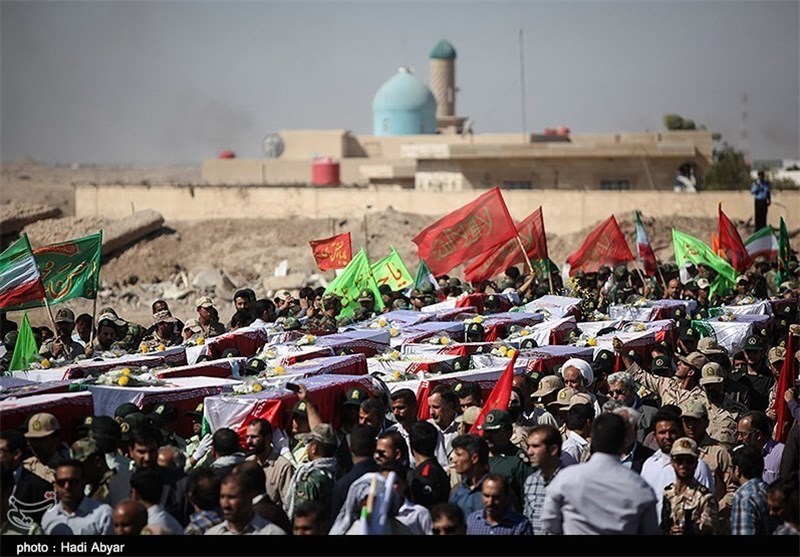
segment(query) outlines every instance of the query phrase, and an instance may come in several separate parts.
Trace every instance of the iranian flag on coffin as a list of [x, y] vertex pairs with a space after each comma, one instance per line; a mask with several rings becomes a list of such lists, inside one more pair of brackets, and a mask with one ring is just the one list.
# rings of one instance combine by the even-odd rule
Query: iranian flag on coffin
[[778, 242], [772, 229], [769, 225], [757, 231], [745, 241], [745, 248], [752, 259], [762, 256], [771, 261], [777, 259], [778, 253]]
[[5, 308], [19, 306], [29, 302], [40, 301], [44, 300], [45, 294], [40, 275], [26, 233], [0, 255], [0, 308]]

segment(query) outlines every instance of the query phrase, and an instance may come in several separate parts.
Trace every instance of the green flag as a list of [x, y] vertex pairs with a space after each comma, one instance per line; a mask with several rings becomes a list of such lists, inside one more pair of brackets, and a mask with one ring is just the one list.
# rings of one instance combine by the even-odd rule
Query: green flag
[[414, 281], [414, 288], [421, 288], [424, 283], [428, 282], [432, 284], [435, 290], [439, 290], [439, 286], [434, 276], [424, 261], [420, 259], [420, 262], [417, 270], [416, 277]]
[[704, 264], [717, 272], [717, 277], [712, 283], [710, 295], [723, 294], [733, 289], [737, 273], [729, 263], [714, 253], [710, 247], [699, 239], [674, 229], [672, 230], [674, 249], [676, 262], [679, 266], [688, 261], [694, 264]]
[[355, 310], [359, 305], [357, 300], [361, 291], [367, 289], [373, 292], [375, 302], [374, 307], [375, 311], [380, 312], [384, 306], [378, 287], [370, 267], [365, 250], [362, 248], [352, 259], [343, 270], [341, 274], [334, 279], [325, 290], [325, 294], [334, 294], [342, 298], [342, 310], [337, 317], [347, 317], [352, 316]]
[[778, 268], [776, 278], [778, 286], [789, 278], [788, 264], [790, 259], [791, 252], [790, 248], [788, 232], [784, 219], [781, 216], [780, 220], [778, 244]]
[[385, 284], [389, 285], [393, 291], [401, 291], [412, 286], [414, 282], [408, 270], [401, 257], [394, 247], [391, 247], [391, 253], [386, 257], [371, 265], [372, 273], [378, 286]]
[[[50, 305], [61, 303], [77, 297], [96, 299], [99, 286], [99, 275], [101, 264], [102, 230], [95, 234], [61, 243], [39, 247], [33, 251], [34, 257], [41, 276], [46, 295]], [[19, 306], [14, 309], [21, 309], [44, 306], [44, 301], [37, 300]]]
[[38, 350], [32, 329], [27, 316], [26, 311], [19, 327], [18, 334], [9, 368], [10, 371], [23, 370], [27, 370], [32, 362], [39, 360], [38, 354]]

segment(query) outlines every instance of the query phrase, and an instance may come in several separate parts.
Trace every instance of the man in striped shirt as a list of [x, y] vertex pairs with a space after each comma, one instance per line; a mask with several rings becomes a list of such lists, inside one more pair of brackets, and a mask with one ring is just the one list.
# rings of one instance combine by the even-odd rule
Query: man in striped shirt
[[730, 519], [732, 535], [770, 535], [774, 529], [774, 525], [769, 517], [767, 502], [767, 485], [762, 479], [764, 460], [758, 448], [746, 445], [738, 448], [733, 452], [733, 475], [735, 480], [740, 486], [734, 495]]
[[523, 511], [525, 516], [531, 523], [534, 535], [545, 535], [545, 531], [541, 519], [541, 513], [544, 502], [546, 487], [561, 469], [560, 457], [562, 445], [560, 432], [555, 426], [545, 424], [534, 426], [527, 436], [527, 453], [531, 464], [535, 470], [525, 481], [523, 491]]

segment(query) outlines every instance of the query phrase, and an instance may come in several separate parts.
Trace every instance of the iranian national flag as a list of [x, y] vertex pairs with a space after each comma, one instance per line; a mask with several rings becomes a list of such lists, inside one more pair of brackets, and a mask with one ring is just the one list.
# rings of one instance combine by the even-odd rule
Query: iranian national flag
[[737, 272], [741, 273], [748, 269], [752, 264], [750, 256], [735, 226], [723, 211], [720, 203], [718, 206], [718, 232], [719, 246], [732, 266]]
[[39, 305], [43, 305], [45, 294], [39, 270], [36, 264], [27, 235], [24, 235], [0, 255], [0, 308], [11, 308], [35, 301], [42, 301]]
[[778, 241], [771, 226], [766, 226], [757, 231], [745, 241], [745, 248], [752, 259], [762, 256], [771, 261], [777, 259], [778, 253]]
[[495, 187], [469, 203], [443, 217], [422, 231], [412, 240], [418, 247], [418, 253], [435, 275], [445, 274], [453, 268], [505, 243], [516, 236], [517, 232], [499, 188]]
[[649, 277], [655, 276], [657, 272], [657, 264], [655, 255], [645, 229], [641, 221], [640, 213], [636, 210], [636, 237], [638, 256], [643, 267], [644, 274]]
[[548, 257], [542, 210], [541, 206], [516, 226], [520, 240], [519, 242], [516, 237], [510, 239], [498, 249], [486, 252], [473, 260], [465, 270], [465, 276], [469, 281], [478, 282], [500, 274], [508, 267], [523, 262], [525, 258], [520, 247], [520, 241], [525, 248], [528, 257], [533, 260], [546, 260]]
[[414, 288], [422, 288], [425, 282], [429, 282], [435, 290], [439, 290], [439, 284], [427, 265], [423, 260], [420, 260], [414, 282]]
[[613, 215], [596, 226], [594, 230], [588, 235], [580, 249], [569, 256], [566, 262], [569, 268], [568, 273], [572, 277], [576, 271], [591, 272], [597, 272], [600, 267], [607, 265], [613, 267], [634, 260], [624, 236], [614, 216]]

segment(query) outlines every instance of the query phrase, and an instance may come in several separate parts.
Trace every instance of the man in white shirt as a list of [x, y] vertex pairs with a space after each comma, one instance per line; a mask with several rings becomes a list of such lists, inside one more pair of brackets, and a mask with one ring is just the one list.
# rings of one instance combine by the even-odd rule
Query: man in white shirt
[[[679, 415], [669, 409], [672, 407], [664, 407], [654, 416], [654, 428], [655, 438], [660, 450], [655, 453], [645, 461], [642, 467], [641, 476], [651, 487], [657, 496], [657, 511], [660, 518], [664, 490], [667, 486], [675, 482], [676, 478], [670, 455], [673, 443], [679, 438], [683, 436], [683, 427]], [[701, 459], [698, 464], [693, 477], [714, 494], [714, 481], [712, 472], [706, 463]]]
[[85, 482], [81, 462], [74, 460], [69, 460], [58, 465], [55, 470], [55, 488], [59, 503], [47, 509], [42, 518], [41, 525], [45, 534], [58, 536], [71, 535], [110, 535], [114, 533], [113, 510], [108, 504], [98, 502], [84, 495]]
[[180, 523], [170, 514], [164, 508], [160, 503], [163, 489], [163, 483], [157, 471], [153, 468], [146, 468], [134, 472], [130, 479], [131, 491], [131, 499], [140, 503], [147, 508], [148, 518], [147, 526], [154, 527], [168, 534], [175, 535], [182, 535], [184, 530]]

